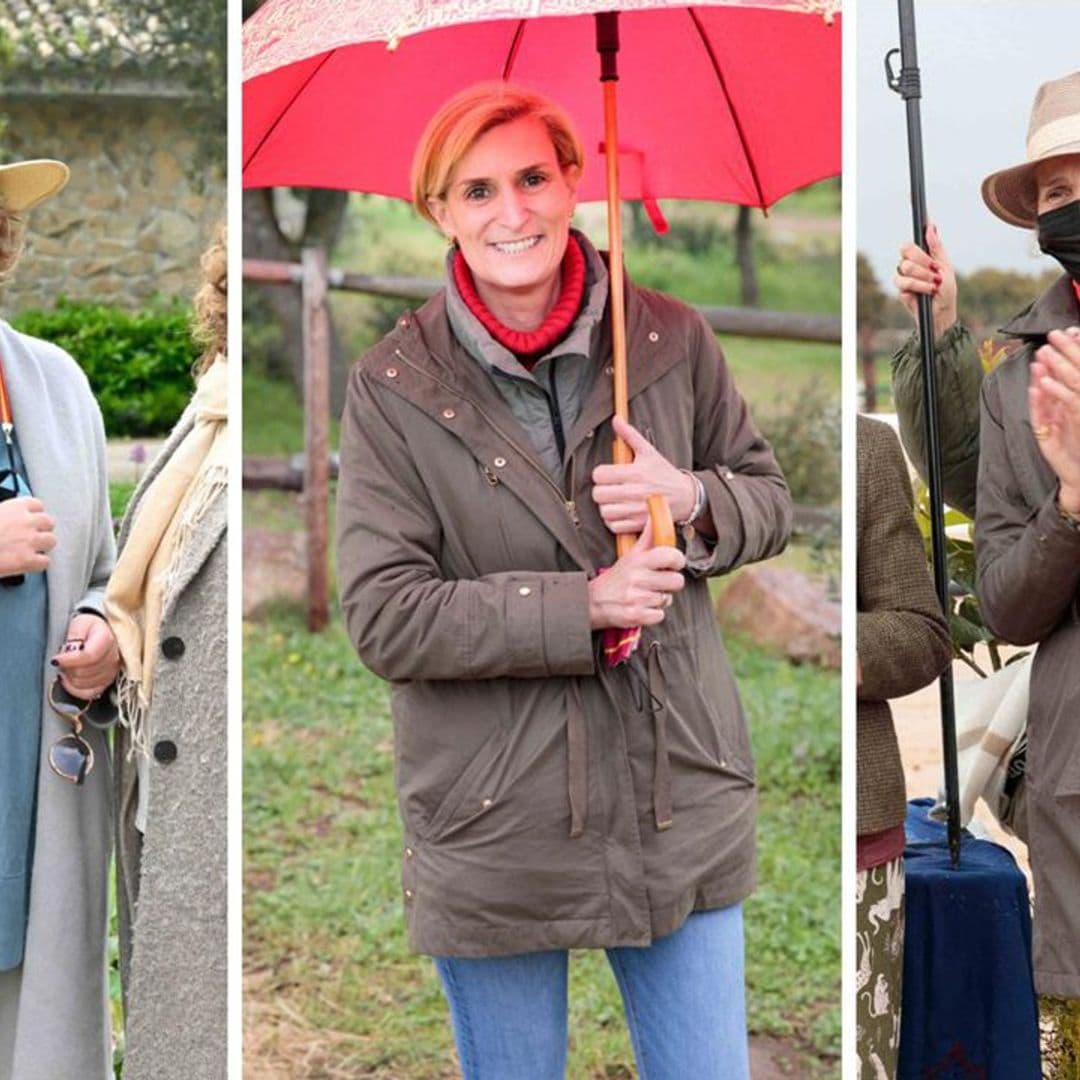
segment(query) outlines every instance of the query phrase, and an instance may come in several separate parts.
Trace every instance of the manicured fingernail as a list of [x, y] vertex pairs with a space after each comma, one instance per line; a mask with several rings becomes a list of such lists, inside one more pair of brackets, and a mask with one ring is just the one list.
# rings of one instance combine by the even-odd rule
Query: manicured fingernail
[[939, 276], [935, 276], [934, 279], [935, 286], [940, 287], [943, 281], [943, 279]]
[[940, 272], [940, 266], [935, 262], [931, 261], [930, 266], [933, 272], [938, 273]]

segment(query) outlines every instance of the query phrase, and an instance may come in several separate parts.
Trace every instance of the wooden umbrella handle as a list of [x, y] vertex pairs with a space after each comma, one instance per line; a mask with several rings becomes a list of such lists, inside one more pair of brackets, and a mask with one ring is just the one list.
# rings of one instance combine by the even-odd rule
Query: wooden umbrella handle
[[[601, 52], [605, 65], [602, 83], [604, 107], [611, 315], [612, 327], [614, 413], [629, 423], [627, 353], [621, 221], [617, 111], [617, 78], [615, 58], [618, 50], [617, 16], [607, 15], [606, 40]], [[663, 496], [655, 495], [648, 498], [654, 545], [676, 546], [675, 530], [669, 506]], [[624, 441], [616, 437], [613, 448], [613, 462], [618, 465], [633, 463], [633, 452]], [[632, 534], [617, 534], [616, 539], [618, 557], [622, 558], [630, 551], [637, 539]], [[606, 15], [598, 15], [598, 24]]]
[[652, 529], [653, 546], [677, 546], [675, 525], [668, 501], [662, 494], [649, 495], [647, 500]]

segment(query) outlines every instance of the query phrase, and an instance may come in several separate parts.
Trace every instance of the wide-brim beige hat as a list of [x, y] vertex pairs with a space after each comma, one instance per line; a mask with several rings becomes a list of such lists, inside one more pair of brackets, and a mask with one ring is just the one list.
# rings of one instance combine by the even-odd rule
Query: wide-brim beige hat
[[1038, 163], [1054, 157], [1080, 153], [1080, 70], [1060, 79], [1047, 82], [1038, 88], [1032, 111], [1027, 138], [1027, 161], [1023, 164], [993, 173], [984, 180], [981, 189], [983, 199], [991, 212], [1008, 223], [1027, 228], [1035, 226], [1037, 217], [1037, 191], [1035, 168]]
[[60, 161], [49, 159], [38, 159], [0, 165], [0, 207], [10, 212], [19, 213], [30, 209], [59, 191], [67, 184], [70, 174], [69, 167]]

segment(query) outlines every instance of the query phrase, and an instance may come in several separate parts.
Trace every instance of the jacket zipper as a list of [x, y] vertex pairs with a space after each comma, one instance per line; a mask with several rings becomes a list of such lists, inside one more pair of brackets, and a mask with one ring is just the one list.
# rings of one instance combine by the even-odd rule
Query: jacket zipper
[[430, 379], [450, 393], [469, 403], [492, 429], [521, 455], [523, 459], [556, 493], [575, 526], [579, 527], [580, 523], [575, 502], [567, 496], [551, 478], [544, 469], [533, 461], [529, 452], [523, 449], [518, 442], [500, 428], [473, 399], [434, 375], [422, 369], [408, 358], [399, 348], [395, 348], [395, 354], [400, 360], [422, 376]]
[[561, 414], [558, 401], [554, 362], [550, 362], [549, 367], [549, 383], [550, 393], [546, 395], [551, 420], [559, 456], [560, 462], [564, 462], [565, 452], [565, 439]]

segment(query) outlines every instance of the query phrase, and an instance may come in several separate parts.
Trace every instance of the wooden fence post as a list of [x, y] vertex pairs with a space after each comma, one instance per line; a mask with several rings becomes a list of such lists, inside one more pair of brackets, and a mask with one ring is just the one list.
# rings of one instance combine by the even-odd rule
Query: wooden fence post
[[327, 304], [327, 261], [325, 249], [314, 247], [302, 251], [302, 291], [304, 370], [305, 463], [303, 493], [307, 536], [308, 629], [314, 631], [322, 630], [328, 622], [328, 540], [329, 330], [329, 316]]

